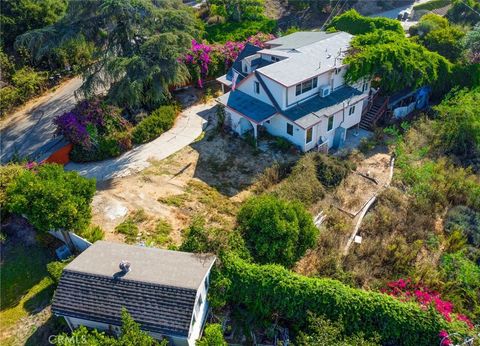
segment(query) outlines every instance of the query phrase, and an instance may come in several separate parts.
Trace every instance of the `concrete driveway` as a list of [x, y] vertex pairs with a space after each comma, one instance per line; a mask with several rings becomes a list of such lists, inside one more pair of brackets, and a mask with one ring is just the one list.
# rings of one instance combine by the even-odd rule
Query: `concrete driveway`
[[57, 116], [73, 108], [77, 101], [73, 93], [81, 86], [82, 82], [81, 78], [74, 78], [62, 84], [54, 91], [30, 102], [12, 115], [3, 120], [0, 124], [0, 162], [5, 163], [15, 157], [20, 158], [27, 158], [39, 161], [47, 157], [65, 143], [61, 137], [54, 138], [55, 127], [52, 120]]
[[216, 101], [212, 101], [205, 103], [201, 103], [188, 107], [180, 114], [172, 128], [153, 141], [136, 147], [132, 150], [125, 153], [116, 158], [106, 160], [98, 162], [84, 163], [70, 163], [65, 166], [65, 170], [74, 170], [79, 172], [83, 176], [91, 178], [96, 178], [97, 181], [103, 181], [128, 176], [138, 172], [150, 166], [152, 160], [162, 160], [195, 141], [207, 127], [209, 120], [215, 116], [216, 110]]

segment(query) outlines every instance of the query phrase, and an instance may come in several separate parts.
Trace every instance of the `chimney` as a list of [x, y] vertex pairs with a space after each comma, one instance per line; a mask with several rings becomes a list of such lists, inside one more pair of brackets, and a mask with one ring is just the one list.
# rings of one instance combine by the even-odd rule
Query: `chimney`
[[122, 260], [119, 265], [120, 270], [124, 273], [126, 274], [127, 273], [130, 271], [130, 262], [129, 262], [126, 260]]

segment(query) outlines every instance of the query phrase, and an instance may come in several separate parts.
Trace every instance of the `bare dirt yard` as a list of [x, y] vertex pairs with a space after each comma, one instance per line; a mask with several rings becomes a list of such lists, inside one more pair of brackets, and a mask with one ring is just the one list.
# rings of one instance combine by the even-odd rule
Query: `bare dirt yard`
[[[241, 139], [232, 135], [220, 133], [213, 129], [198, 138], [195, 142], [162, 161], [152, 161], [150, 167], [139, 173], [129, 177], [110, 180], [99, 184], [93, 203], [93, 223], [100, 225], [105, 231], [107, 240], [134, 242], [153, 242], [157, 246], [179, 245], [182, 238], [182, 232], [196, 216], [202, 216], [211, 227], [233, 228], [236, 212], [240, 203], [251, 194], [257, 176], [276, 161], [281, 162], [296, 159], [294, 155], [281, 153], [274, 150], [262, 151], [251, 146]], [[137, 235], [124, 235], [114, 229], [124, 221], [135, 224], [139, 231]]]
[[356, 171], [347, 177], [336, 190], [333, 196], [333, 204], [339, 209], [347, 213], [351, 216], [356, 216], [370, 199], [381, 189], [382, 189], [389, 180], [390, 170], [390, 155], [386, 147], [380, 147], [367, 155], [365, 159], [356, 162], [357, 166]]

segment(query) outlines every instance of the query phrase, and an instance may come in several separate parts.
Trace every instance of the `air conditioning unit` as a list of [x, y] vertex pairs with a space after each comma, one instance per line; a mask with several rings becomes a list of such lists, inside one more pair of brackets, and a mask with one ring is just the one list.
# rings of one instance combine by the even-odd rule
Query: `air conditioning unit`
[[330, 86], [323, 86], [321, 87], [320, 88], [320, 96], [323, 97], [327, 97], [330, 93]]

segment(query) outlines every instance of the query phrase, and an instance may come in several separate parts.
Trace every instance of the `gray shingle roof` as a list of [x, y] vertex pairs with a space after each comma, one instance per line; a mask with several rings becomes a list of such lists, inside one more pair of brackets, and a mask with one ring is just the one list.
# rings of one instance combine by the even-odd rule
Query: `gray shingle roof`
[[249, 43], [247, 43], [242, 51], [241, 51], [232, 65], [232, 67], [227, 71], [226, 78], [227, 80], [232, 81], [233, 75], [233, 69], [240, 73], [237, 79], [237, 82], [240, 82], [246, 76], [243, 76], [242, 71], [242, 60], [247, 57], [255, 54], [262, 49]]
[[197, 289], [215, 260], [214, 256], [196, 254], [177, 251], [172, 251], [149, 247], [136, 246], [119, 243], [115, 243], [103, 241], [97, 241], [82, 253], [66, 267], [67, 270], [96, 275], [111, 276], [119, 271], [119, 261], [126, 260], [131, 263], [131, 270], [124, 278], [130, 280], [177, 287], [186, 288]]
[[302, 32], [297, 32], [281, 37], [271, 40], [266, 42], [266, 44], [272, 46], [272, 48], [286, 50], [295, 49], [321, 41], [325, 39], [333, 36], [338, 33], [328, 33], [324, 31], [306, 31]]
[[237, 89], [237, 90], [229, 92], [219, 97], [218, 101], [223, 104], [246, 116], [255, 122], [259, 123], [267, 119], [276, 113], [276, 109], [272, 106], [253, 97]]
[[[216, 258], [208, 255], [203, 256], [194, 254], [99, 241], [92, 245], [67, 266], [63, 272], [53, 300], [52, 310], [55, 314], [73, 317], [115, 325], [121, 325], [121, 311], [124, 306], [136, 322], [140, 323], [142, 329], [163, 334], [188, 336], [197, 290]], [[131, 264], [130, 271], [124, 275], [118, 275], [120, 271], [118, 266], [121, 260], [128, 260]]]
[[138, 282], [110, 277], [86, 274], [65, 270], [62, 276], [54, 296], [52, 310], [55, 314], [120, 326], [122, 307], [126, 308], [136, 322], [140, 324], [142, 329], [149, 331], [172, 335], [188, 336], [192, 314], [195, 302], [196, 290], [192, 289], [185, 289]]
[[286, 117], [304, 128], [307, 128], [317, 123], [323, 115], [330, 115], [341, 110], [344, 106], [344, 101], [346, 106], [354, 103], [367, 96], [351, 86], [345, 86], [330, 94], [328, 97], [321, 97], [317, 95], [283, 112]]

